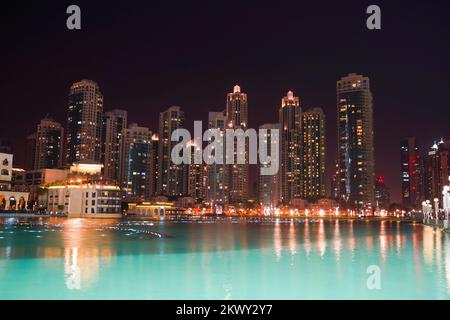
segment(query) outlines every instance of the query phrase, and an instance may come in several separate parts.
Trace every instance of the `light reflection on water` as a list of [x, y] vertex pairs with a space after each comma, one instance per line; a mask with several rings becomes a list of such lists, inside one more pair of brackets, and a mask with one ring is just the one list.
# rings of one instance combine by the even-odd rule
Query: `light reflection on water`
[[[28, 298], [49, 299], [114, 299], [118, 298], [159, 299], [171, 298], [180, 299], [311, 299], [448, 299], [450, 295], [450, 240], [448, 234], [417, 224], [386, 221], [302, 220], [278, 221], [271, 223], [186, 223], [133, 221], [67, 219], [50, 218], [46, 219], [10, 219], [0, 221], [0, 299]], [[381, 270], [382, 290], [370, 290], [366, 288], [367, 268], [376, 264]]]

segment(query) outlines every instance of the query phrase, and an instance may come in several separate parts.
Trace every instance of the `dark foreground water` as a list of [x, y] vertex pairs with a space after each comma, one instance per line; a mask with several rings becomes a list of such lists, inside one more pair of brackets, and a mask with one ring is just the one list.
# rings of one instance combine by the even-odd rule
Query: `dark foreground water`
[[337, 221], [314, 220], [283, 223], [190, 223], [41, 218], [43, 219], [0, 219], [0, 299], [448, 299], [450, 295], [450, 239], [448, 234], [418, 224], [393, 222]]

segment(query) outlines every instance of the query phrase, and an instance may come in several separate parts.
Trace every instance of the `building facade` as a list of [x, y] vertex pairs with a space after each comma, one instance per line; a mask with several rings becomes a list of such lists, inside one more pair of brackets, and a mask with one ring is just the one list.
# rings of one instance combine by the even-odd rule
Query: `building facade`
[[354, 74], [350, 74], [341, 78], [337, 83], [338, 142], [339, 190], [339, 197], [340, 203], [349, 207], [358, 209], [373, 208], [375, 197], [375, 178], [373, 116], [373, 102], [370, 86], [369, 78], [361, 75]]
[[121, 203], [120, 190], [118, 186], [111, 185], [91, 184], [79, 184], [73, 185], [70, 184], [66, 185], [60, 185], [50, 186], [48, 192], [48, 211], [51, 213], [64, 213], [73, 218], [81, 217], [92, 218], [118, 218], [122, 216], [121, 207]]
[[420, 170], [419, 168], [420, 164], [420, 158], [418, 148], [416, 144], [416, 137], [408, 137], [401, 141], [400, 149], [401, 171], [402, 202], [403, 207], [408, 208], [416, 208], [420, 206], [421, 201], [419, 176]]
[[157, 193], [160, 195], [173, 196], [181, 196], [187, 192], [186, 173], [187, 170], [186, 165], [177, 165], [172, 162], [171, 157], [171, 151], [178, 141], [171, 141], [172, 133], [177, 129], [183, 128], [184, 124], [184, 113], [179, 106], [172, 106], [165, 111], [160, 113], [159, 122], [159, 150], [158, 154], [159, 167], [158, 171], [159, 177]]
[[92, 161], [101, 162], [102, 141], [103, 96], [96, 82], [89, 80], [82, 80], [73, 84], [70, 89], [68, 101], [68, 113], [66, 135], [66, 164], [70, 166], [73, 163], [77, 161], [92, 160]]
[[[228, 173], [225, 161], [221, 163], [215, 162], [207, 165], [206, 194], [206, 201], [214, 212], [221, 211], [224, 206], [228, 204]], [[223, 139], [225, 136], [225, 132], [227, 120], [226, 111], [220, 112], [209, 112], [208, 117], [208, 129], [218, 129]], [[218, 144], [222, 152], [222, 160], [225, 160], [225, 144]], [[212, 141], [208, 141], [209, 144]]]
[[194, 199], [196, 203], [199, 203], [206, 199], [205, 190], [205, 176], [206, 172], [205, 169], [206, 167], [204, 163], [195, 163], [195, 152], [201, 152], [201, 147], [193, 140], [187, 144], [187, 146], [191, 152], [190, 156], [191, 162], [188, 166], [187, 194]]
[[40, 121], [37, 127], [36, 135], [34, 163], [33, 168], [34, 170], [45, 169], [50, 169], [61, 168], [63, 164], [63, 154], [64, 134], [64, 130], [61, 124], [49, 118], [45, 118]]
[[[248, 200], [249, 170], [249, 166], [248, 162], [249, 158], [248, 151], [248, 143], [246, 140], [244, 150], [240, 150], [237, 145], [237, 143], [234, 143], [233, 155], [234, 159], [233, 164], [227, 165], [227, 172], [229, 199], [229, 203], [236, 204], [243, 203]], [[248, 105], [247, 94], [242, 92], [240, 86], [236, 85], [233, 89], [233, 92], [227, 94], [226, 106], [227, 128], [236, 130], [241, 129], [245, 131], [248, 125]], [[242, 157], [246, 160], [244, 164], [237, 164], [238, 157]]]
[[427, 154], [423, 158], [422, 164], [423, 168], [423, 195], [421, 200], [429, 200], [431, 201], [436, 198], [441, 198], [444, 186], [447, 185], [450, 174], [450, 140], [442, 140], [438, 143], [435, 143]]
[[299, 97], [295, 96], [293, 92], [289, 91], [286, 96], [282, 98], [281, 105], [279, 112], [279, 121], [281, 128], [281, 164], [280, 168], [281, 174], [281, 190], [280, 199], [283, 204], [288, 204], [294, 199], [301, 198], [302, 194], [301, 173], [302, 142], [301, 137], [302, 129], [301, 125], [302, 123], [300, 102]]
[[390, 194], [382, 176], [378, 176], [376, 179], [375, 186], [375, 208], [380, 209], [388, 210], [390, 206]]
[[150, 181], [151, 187], [150, 192], [151, 196], [155, 196], [157, 193], [159, 177], [159, 138], [158, 134], [153, 134], [152, 137], [151, 163], [150, 174]]
[[0, 153], [0, 190], [10, 190], [11, 188], [12, 177], [13, 169], [13, 154], [5, 153]]
[[122, 130], [127, 128], [127, 111], [118, 109], [115, 109], [109, 112], [105, 112], [103, 119], [103, 143], [102, 162], [104, 166], [104, 177], [109, 180], [119, 182], [119, 171], [120, 166], [119, 162], [120, 158], [120, 145]]
[[151, 195], [151, 179], [150, 181], [151, 168], [152, 134], [148, 128], [140, 127], [136, 124], [132, 124], [127, 128], [122, 130], [120, 144], [120, 181], [123, 193], [126, 199], [135, 201], [148, 199]]
[[[280, 194], [281, 188], [280, 181], [281, 175], [279, 170], [277, 174], [271, 175], [261, 175], [261, 169], [265, 167], [270, 167], [271, 163], [267, 164], [263, 163], [259, 163], [258, 180], [258, 200], [259, 204], [263, 206], [272, 208], [278, 206], [280, 199]], [[280, 124], [275, 123], [273, 124], [265, 124], [260, 126], [259, 129], [264, 129], [268, 131], [263, 135], [264, 143], [267, 147], [267, 155], [271, 156], [273, 153], [272, 147], [272, 143], [276, 144], [278, 149], [277, 152], [280, 156], [280, 146], [279, 135], [272, 135], [272, 130], [279, 130], [280, 133]], [[272, 158], [272, 162], [277, 160]]]
[[325, 169], [326, 146], [325, 143], [325, 116], [321, 108], [313, 108], [301, 114], [302, 123], [301, 125], [302, 131], [301, 137], [302, 139], [302, 151], [303, 149], [301, 160], [301, 178], [300, 178], [302, 186], [301, 190], [303, 199], [310, 201], [315, 201], [326, 196]]

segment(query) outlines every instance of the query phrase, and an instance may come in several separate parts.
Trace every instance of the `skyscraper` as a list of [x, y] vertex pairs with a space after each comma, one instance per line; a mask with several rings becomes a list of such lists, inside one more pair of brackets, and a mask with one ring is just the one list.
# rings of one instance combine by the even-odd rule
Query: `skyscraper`
[[420, 160], [417, 146], [415, 137], [408, 137], [401, 141], [401, 151], [400, 155], [401, 161], [401, 174], [402, 196], [402, 203], [404, 207], [409, 208], [415, 208], [419, 206], [421, 202], [420, 197], [418, 178]]
[[177, 129], [184, 127], [184, 113], [179, 106], [172, 106], [165, 111], [160, 113], [159, 122], [159, 169], [158, 171], [159, 175], [158, 188], [157, 192], [159, 195], [174, 196], [181, 196], [187, 192], [186, 181], [186, 165], [177, 165], [172, 162], [171, 157], [172, 148], [180, 142], [176, 141], [171, 141], [172, 132]]
[[[280, 183], [280, 172], [273, 175], [262, 175], [260, 170], [258, 172], [259, 176], [258, 183], [258, 201], [260, 205], [271, 207], [274, 207], [278, 205], [280, 201], [280, 190], [281, 192]], [[264, 142], [267, 147], [267, 155], [272, 156], [272, 143], [276, 144], [277, 148], [280, 149], [280, 141], [276, 139], [276, 136], [271, 134], [273, 129], [280, 130], [280, 124], [275, 123], [273, 124], [265, 124], [260, 126], [259, 129], [265, 129], [268, 131], [264, 136]], [[260, 169], [266, 167], [270, 167], [271, 164], [260, 163], [259, 165]], [[278, 156], [281, 152], [278, 150]]]
[[450, 175], [450, 140], [442, 140], [438, 143], [434, 143], [428, 154], [423, 157], [423, 177], [424, 191], [423, 200], [432, 200], [435, 198], [441, 198], [442, 194], [443, 188], [448, 183], [448, 179]]
[[301, 110], [299, 97], [294, 96], [293, 92], [289, 91], [286, 96], [282, 98], [281, 105], [279, 112], [279, 120], [281, 128], [281, 186], [281, 202], [288, 205], [292, 199], [302, 197], [301, 186], [301, 157], [302, 153], [301, 146]]
[[331, 178], [330, 189], [330, 198], [336, 200], [340, 199], [339, 198], [339, 168], [338, 163], [339, 162], [335, 161], [334, 170], [335, 168], [334, 173]]
[[119, 154], [121, 134], [123, 129], [127, 128], [127, 111], [123, 110], [115, 109], [109, 112], [105, 112], [103, 119], [103, 145], [102, 160], [104, 167], [104, 177], [107, 179], [119, 182]]
[[122, 136], [120, 142], [120, 181], [122, 184], [123, 191], [126, 198], [134, 201], [146, 199], [150, 196], [151, 182], [150, 178], [151, 166], [151, 153], [152, 133], [147, 127], [140, 127], [134, 123], [127, 128], [124, 128], [121, 133]]
[[374, 168], [374, 153], [373, 112], [373, 106], [372, 95], [370, 88], [369, 78], [352, 73], [337, 81], [337, 103], [338, 125], [339, 196], [340, 202], [353, 208], [373, 208], [374, 202], [374, 185], [375, 181]]
[[390, 205], [390, 194], [387, 187], [384, 182], [384, 178], [382, 176], [378, 176], [376, 179], [375, 188], [375, 197], [376, 205], [375, 203], [376, 208], [388, 210]]
[[[228, 190], [227, 167], [224, 161], [222, 164], [214, 163], [207, 165], [206, 201], [214, 211], [220, 211], [228, 202]], [[219, 129], [224, 139], [227, 119], [226, 112], [209, 112], [208, 119], [208, 129]], [[223, 157], [224, 160], [226, 150], [224, 145], [221, 146]]]
[[194, 198], [198, 202], [202, 201], [205, 197], [205, 187], [204, 183], [205, 181], [204, 177], [205, 173], [204, 167], [204, 163], [195, 163], [194, 156], [195, 152], [201, 151], [201, 145], [197, 145], [197, 144], [193, 139], [187, 145], [191, 152], [190, 157], [192, 162], [188, 166], [188, 172], [187, 191], [188, 195]]
[[159, 138], [158, 134], [153, 134], [152, 137], [151, 163], [150, 179], [151, 183], [150, 195], [152, 196], [156, 195], [158, 186], [159, 176]]
[[89, 80], [82, 80], [71, 85], [68, 101], [68, 113], [66, 137], [66, 164], [69, 165], [76, 161], [85, 160], [90, 160], [101, 163], [102, 139], [102, 126], [103, 104], [103, 96], [96, 82]]
[[[234, 145], [234, 159], [233, 164], [227, 166], [228, 172], [228, 180], [229, 202], [232, 203], [243, 203], [248, 200], [249, 166], [248, 161], [249, 157], [248, 152], [248, 143], [246, 140], [244, 150], [238, 150], [236, 142]], [[228, 93], [226, 103], [227, 129], [241, 129], [245, 131], [248, 125], [248, 107], [247, 94], [242, 92], [240, 86], [235, 85], [232, 93]], [[237, 164], [238, 155], [244, 156], [245, 160], [245, 164]]]
[[49, 118], [43, 118], [37, 126], [36, 136], [36, 140], [34, 162], [33, 169], [54, 169], [62, 166], [63, 161], [63, 150], [64, 130], [61, 124]]
[[314, 108], [302, 113], [302, 122], [301, 126], [302, 130], [302, 151], [303, 149], [301, 160], [301, 177], [302, 189], [301, 187], [302, 194], [301, 198], [308, 200], [317, 200], [326, 196], [325, 171], [325, 117], [322, 108]]

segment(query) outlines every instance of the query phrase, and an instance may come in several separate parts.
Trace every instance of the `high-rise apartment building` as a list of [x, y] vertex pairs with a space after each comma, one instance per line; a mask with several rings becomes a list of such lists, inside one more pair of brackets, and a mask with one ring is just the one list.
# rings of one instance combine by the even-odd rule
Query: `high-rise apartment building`
[[[218, 144], [222, 152], [222, 163], [216, 163], [216, 162], [207, 165], [206, 194], [206, 201], [213, 211], [220, 211], [228, 202], [228, 184], [227, 167], [224, 160], [225, 158], [225, 144]], [[225, 132], [227, 120], [226, 111], [220, 112], [209, 112], [208, 119], [208, 129], [218, 129], [224, 140], [225, 136]], [[207, 142], [211, 144], [211, 141]]]
[[159, 138], [158, 134], [153, 134], [152, 137], [151, 163], [150, 179], [151, 183], [150, 195], [153, 196], [157, 194], [158, 183], [159, 179]]
[[64, 130], [61, 124], [49, 118], [45, 118], [40, 121], [37, 127], [36, 135], [34, 163], [33, 168], [34, 170], [43, 169], [52, 169], [61, 167], [63, 162], [63, 152]]
[[400, 142], [401, 176], [402, 198], [402, 203], [405, 208], [415, 208], [420, 206], [421, 201], [419, 175], [419, 171], [420, 159], [415, 137], [408, 137]]
[[187, 194], [193, 198], [194, 198], [196, 202], [202, 202], [205, 198], [205, 165], [203, 162], [199, 163], [195, 163], [195, 153], [202, 151], [201, 145], [199, 145], [193, 140], [188, 143], [187, 147], [190, 148], [190, 156], [191, 162], [188, 166]]
[[151, 164], [152, 134], [148, 128], [144, 127], [140, 127], [136, 124], [130, 124], [129, 128], [124, 128], [121, 133], [120, 146], [120, 180], [125, 198], [129, 200], [136, 201], [147, 199], [150, 195], [151, 185], [150, 175], [151, 171]]
[[302, 186], [301, 190], [303, 199], [313, 201], [326, 197], [325, 168], [325, 152], [326, 148], [325, 143], [325, 116], [321, 108], [314, 108], [302, 113], [301, 117], [302, 121], [301, 127], [302, 131], [301, 137], [302, 143], [301, 172], [301, 177], [300, 179]]
[[118, 109], [113, 110], [105, 113], [103, 119], [103, 143], [102, 162], [104, 166], [104, 178], [114, 181], [119, 182], [119, 159], [121, 134], [123, 129], [127, 128], [127, 111]]
[[374, 185], [375, 179], [373, 116], [373, 101], [368, 77], [352, 73], [337, 81], [337, 97], [338, 131], [339, 200], [341, 204], [360, 209], [367, 208], [373, 208], [375, 198], [374, 194], [375, 190]]
[[69, 165], [77, 161], [84, 160], [89, 160], [101, 163], [102, 140], [103, 96], [96, 82], [89, 80], [82, 80], [73, 84], [70, 89], [68, 101], [68, 112], [66, 136], [66, 164]]
[[[264, 206], [271, 207], [275, 207], [279, 204], [280, 200], [280, 190], [281, 192], [280, 183], [280, 170], [276, 174], [270, 175], [261, 175], [261, 169], [270, 167], [273, 163], [259, 163], [259, 168], [258, 175], [259, 173], [258, 184], [258, 200], [259, 204]], [[267, 149], [267, 155], [276, 161], [277, 160], [271, 156], [274, 154], [272, 148], [272, 143], [279, 149], [275, 152], [280, 156], [280, 146], [279, 135], [273, 135], [271, 130], [278, 130], [278, 134], [280, 131], [280, 124], [275, 123], [273, 124], [265, 124], [260, 126], [259, 130], [266, 129], [266, 133], [262, 136]]]
[[301, 143], [302, 142], [301, 137], [302, 130], [301, 125], [301, 110], [299, 97], [295, 96], [293, 92], [289, 91], [286, 96], [282, 98], [281, 105], [279, 112], [279, 121], [281, 128], [281, 160], [280, 164], [281, 176], [281, 202], [288, 205], [294, 198], [301, 198], [302, 194], [301, 186], [301, 158], [302, 154]]
[[428, 154], [423, 157], [423, 196], [421, 200], [429, 200], [431, 201], [435, 198], [441, 199], [442, 195], [443, 187], [448, 184], [448, 180], [450, 175], [450, 140], [441, 140], [440, 142], [434, 144]]
[[165, 111], [160, 113], [159, 122], [159, 167], [158, 171], [159, 177], [157, 194], [161, 195], [172, 196], [181, 196], [187, 192], [186, 173], [187, 169], [185, 164], [178, 165], [173, 163], [171, 157], [171, 152], [174, 146], [180, 142], [178, 141], [171, 141], [172, 134], [176, 129], [183, 128], [184, 124], [184, 113], [179, 106], [172, 106]]
[[[246, 141], [244, 150], [238, 149], [236, 142], [234, 145], [234, 159], [233, 164], [227, 165], [228, 177], [229, 202], [235, 204], [243, 203], [248, 200], [249, 166], [248, 141]], [[248, 125], [248, 105], [247, 94], [242, 92], [240, 86], [235, 85], [232, 93], [227, 93], [226, 105], [227, 129], [232, 129], [236, 130], [241, 129], [245, 131]], [[237, 162], [238, 157], [242, 157], [246, 160], [244, 164], [238, 164]]]
[[390, 205], [390, 194], [382, 176], [378, 176], [376, 179], [375, 186], [375, 203], [376, 201], [375, 207], [378, 209], [383, 209], [388, 210]]

